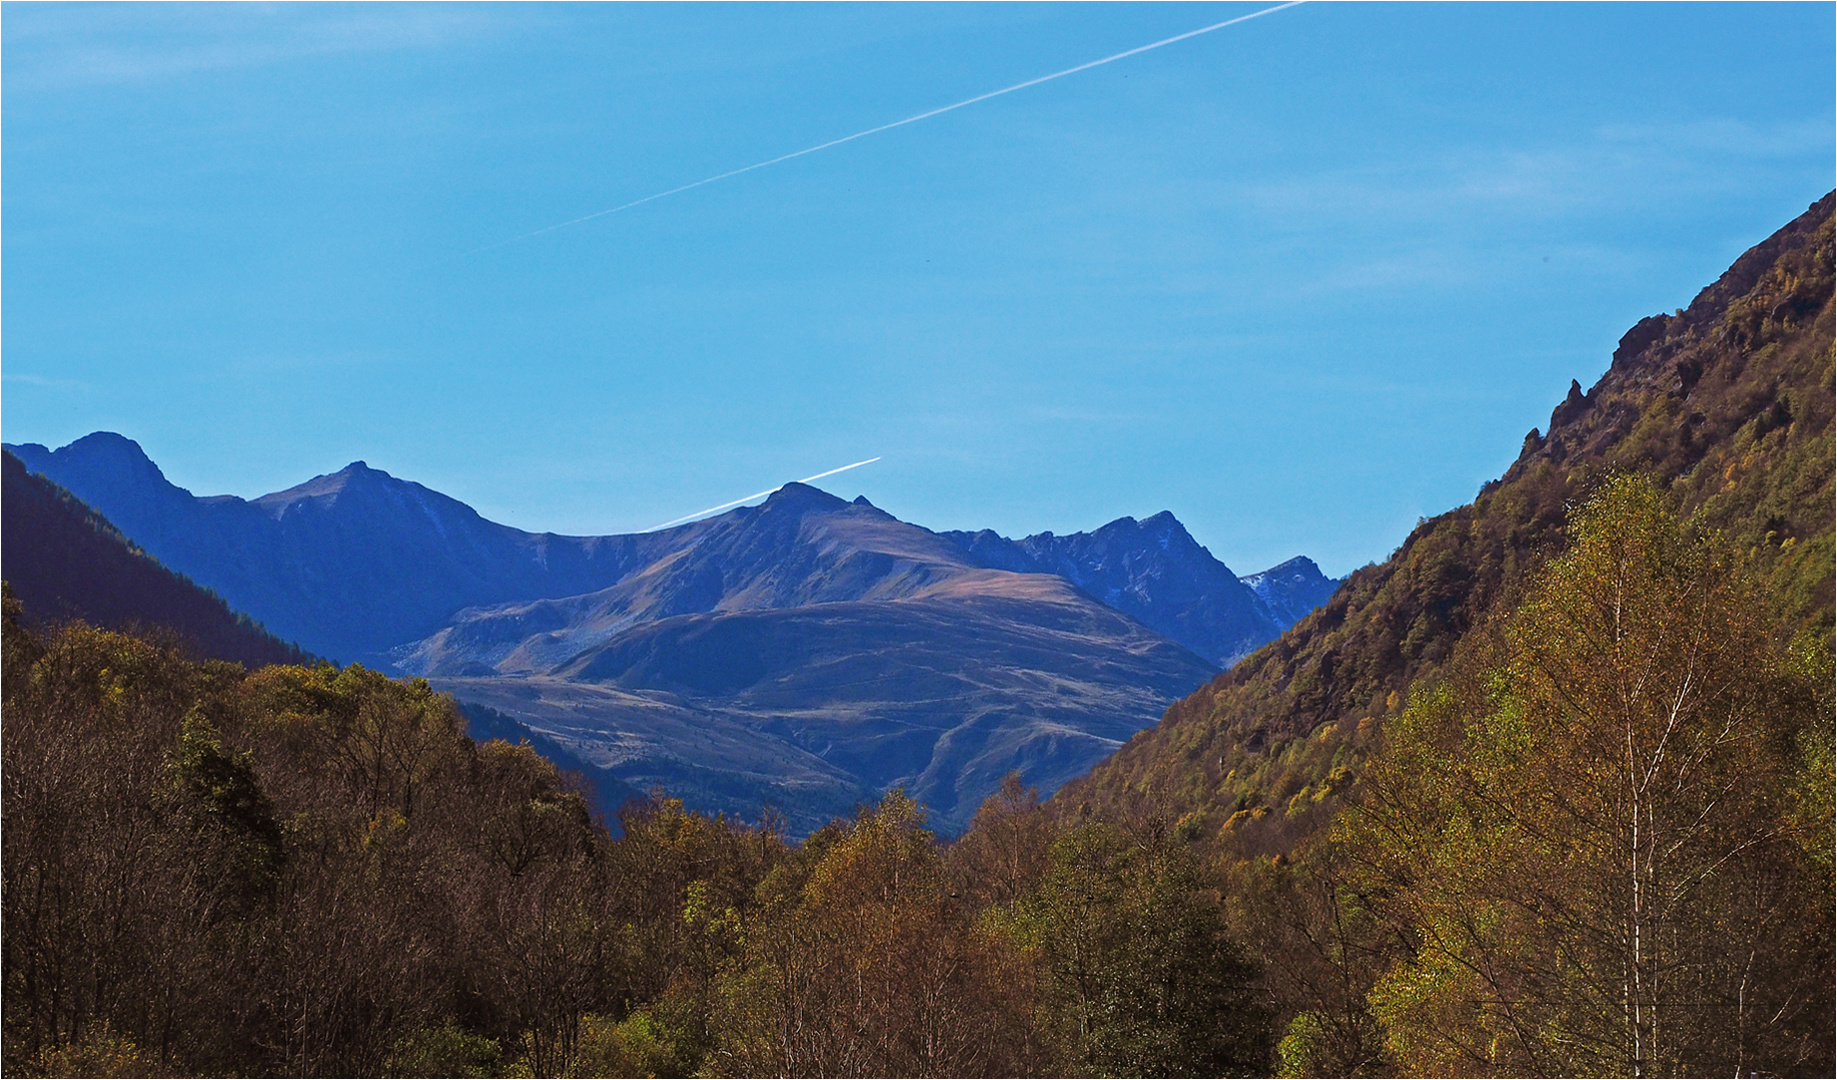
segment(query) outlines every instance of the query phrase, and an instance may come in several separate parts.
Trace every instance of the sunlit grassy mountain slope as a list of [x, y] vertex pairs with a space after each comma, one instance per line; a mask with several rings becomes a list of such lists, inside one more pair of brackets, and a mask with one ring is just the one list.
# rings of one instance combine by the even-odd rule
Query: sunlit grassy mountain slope
[[779, 806], [801, 832], [869, 796], [899, 785], [930, 807], [941, 830], [954, 832], [1012, 769], [1049, 791], [1109, 754], [1171, 700], [1216, 670], [1203, 659], [1051, 574], [988, 569], [939, 535], [898, 520], [862, 500], [851, 502], [793, 483], [762, 504], [692, 526], [651, 564], [604, 591], [573, 597], [468, 609], [448, 626], [402, 652], [399, 665], [466, 699], [521, 717], [631, 787], [657, 783], [699, 805], [749, 812], [765, 801]]
[[247, 617], [231, 610], [223, 600], [171, 571], [132, 544], [108, 520], [45, 477], [32, 475], [11, 452], [0, 455], [4, 473], [0, 486], [0, 573], [23, 606], [23, 616], [30, 624], [79, 619], [106, 627], [168, 630], [199, 656], [251, 664], [310, 662], [309, 655], [270, 634]]
[[1062, 804], [1187, 816], [1202, 833], [1230, 838], [1247, 850], [1282, 850], [1328, 815], [1416, 680], [1435, 674], [1455, 641], [1515, 593], [1560, 542], [1567, 506], [1614, 469], [1646, 474], [1664, 486], [1692, 528], [1721, 530], [1745, 550], [1758, 576], [1771, 583], [1782, 634], [1809, 633], [1831, 645], [1833, 601], [1833, 197], [1829, 195], [1741, 258], [1684, 310], [1643, 320], [1623, 337], [1607, 373], [1586, 393], [1574, 384], [1545, 432], [1531, 431], [1516, 462], [1472, 503], [1422, 523], [1388, 561], [1356, 571], [1328, 602], [1260, 651], [1171, 707], [1158, 725], [1134, 737], [1117, 755], [1055, 796]]
[[[533, 674], [545, 671], [635, 625], [683, 615], [791, 608], [843, 601], [886, 601], [911, 598], [975, 572], [978, 568], [936, 535], [898, 520], [861, 500], [852, 504], [805, 484], [788, 484], [763, 504], [635, 539], [640, 562], [612, 586], [593, 592], [466, 609], [438, 632], [397, 652], [398, 666], [419, 674]], [[1016, 575], [983, 575], [996, 590], [1011, 584]]]

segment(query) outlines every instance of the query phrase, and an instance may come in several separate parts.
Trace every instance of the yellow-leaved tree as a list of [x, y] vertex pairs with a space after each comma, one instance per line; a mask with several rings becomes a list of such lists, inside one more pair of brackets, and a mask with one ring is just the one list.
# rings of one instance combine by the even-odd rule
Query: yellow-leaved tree
[[744, 954], [720, 976], [714, 1026], [721, 1034], [705, 1068], [719, 1076], [948, 1076], [1021, 1075], [1034, 1058], [1026, 969], [999, 941], [970, 923], [950, 887], [941, 857], [919, 806], [897, 788], [847, 822], [822, 829], [769, 875], [758, 888], [758, 905], [743, 928]]
[[1478, 642], [1438, 688], [1422, 693], [1392, 726], [1358, 809], [1343, 820], [1337, 837], [1362, 868], [1354, 889], [1394, 937], [1400, 956], [1368, 995], [1393, 1068], [1415, 1075], [1574, 1075], [1804, 1074], [1831, 1066], [1832, 928], [1830, 876], [1814, 856], [1830, 849], [1830, 821], [1802, 813], [1806, 732], [1832, 722], [1828, 656], [1808, 663], [1774, 637], [1762, 603], [1716, 538], [1688, 538], [1649, 481], [1624, 475], [1610, 480], [1572, 516], [1569, 549], [1540, 576], [1523, 603]]

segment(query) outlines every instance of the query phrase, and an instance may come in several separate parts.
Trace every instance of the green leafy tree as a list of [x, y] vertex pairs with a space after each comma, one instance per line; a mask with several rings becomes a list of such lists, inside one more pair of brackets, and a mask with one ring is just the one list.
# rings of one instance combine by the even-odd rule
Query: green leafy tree
[[1382, 1032], [1365, 998], [1394, 955], [1394, 947], [1355, 883], [1353, 866], [1339, 845], [1319, 836], [1299, 847], [1293, 857], [1261, 858], [1239, 862], [1230, 869], [1228, 902], [1232, 926], [1260, 966], [1283, 1035], [1277, 1046], [1277, 1072], [1284, 1076], [1386, 1076], [1390, 1070], [1382, 1049]]
[[1022, 905], [1021, 925], [1044, 970], [1044, 1001], [1060, 1044], [1064, 1070], [1097, 1075], [1225, 1076], [1265, 1074], [1269, 1061], [1268, 1013], [1255, 966], [1229, 934], [1218, 888], [1206, 879], [1186, 843], [1162, 829], [1151, 828], [1138, 836], [1111, 824], [1091, 822], [1067, 830], [1055, 843], [1041, 885]]

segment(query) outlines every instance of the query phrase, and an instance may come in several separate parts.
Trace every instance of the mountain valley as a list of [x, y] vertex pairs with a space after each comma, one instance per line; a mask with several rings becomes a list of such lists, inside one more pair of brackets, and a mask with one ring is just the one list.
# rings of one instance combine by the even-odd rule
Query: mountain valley
[[487, 521], [458, 501], [359, 463], [258, 500], [195, 496], [171, 483], [130, 439], [99, 432], [54, 452], [36, 444], [7, 447], [33, 470], [68, 486], [160, 559], [323, 655], [423, 677], [581, 768], [605, 801], [661, 786], [703, 809], [752, 816], [769, 804], [800, 834], [895, 786], [930, 806], [937, 828], [954, 833], [1010, 770], [1048, 792], [1088, 770], [1180, 696], [1268, 638], [1337, 585], [1303, 557], [1242, 581], [1194, 540], [1171, 514], [1119, 519], [1091, 533], [1006, 539], [991, 533], [935, 533], [803, 484], [786, 484], [762, 504], [649, 534], [579, 537], [526, 533]]
[[[975, 1048], [1021, 1048], [955, 1073], [1064, 1075], [1095, 1059], [1071, 988], [1107, 950], [1096, 984], [1104, 1001], [1184, 1001], [1149, 1054], [1109, 1058], [1120, 1075], [1176, 1059], [1197, 1075], [1304, 1075], [1631, 1074], [1624, 972], [1641, 971], [1639, 1037], [1663, 1027], [1677, 1071], [1830, 1074], [1833, 548], [1833, 198], [1828, 195], [1676, 312], [1634, 325], [1591, 390], [1577, 383], [1475, 502], [1422, 522], [1391, 558], [1334, 583], [1305, 558], [1233, 576], [1166, 513], [1064, 537], [933, 532], [799, 483], [753, 507], [642, 536], [545, 537], [493, 525], [454, 500], [360, 464], [260, 500], [192, 499], [120, 435], [6, 452], [8, 932], [42, 947], [82, 935], [85, 947], [24, 949], [8, 996], [82, 985], [144, 1042], [106, 1045], [137, 1076], [164, 1071], [143, 1000], [178, 1018], [198, 1073], [284, 1071], [267, 1049], [300, 1001], [356, 1001], [321, 1021], [324, 1073], [458, 1075], [551, 1036], [534, 1073], [848, 1072], [730, 1056], [763, 1043], [733, 1001], [824, 1017], [857, 1000], [832, 1043], [852, 1055], [875, 1014], [901, 1032], [932, 1031], [938, 985]], [[59, 473], [192, 567], [260, 602], [314, 601], [260, 612], [365, 663], [317, 665], [169, 567], [47, 474]], [[1625, 896], [1650, 887], [1671, 895], [1628, 947]], [[31, 1046], [36, 1073], [66, 1075], [77, 1046]], [[151, 964], [173, 940], [214, 963]], [[349, 623], [341, 595], [377, 617], [387, 636]], [[490, 1016], [466, 1010], [482, 986], [504, 1003]], [[288, 662], [244, 671], [197, 655]], [[1165, 1035], [1212, 1040], [1170, 1058]], [[376, 1038], [351, 1037], [372, 1016], [395, 1016]], [[595, 1050], [560, 1047], [570, 1023]], [[557, 1005], [524, 1013], [533, 986]]]

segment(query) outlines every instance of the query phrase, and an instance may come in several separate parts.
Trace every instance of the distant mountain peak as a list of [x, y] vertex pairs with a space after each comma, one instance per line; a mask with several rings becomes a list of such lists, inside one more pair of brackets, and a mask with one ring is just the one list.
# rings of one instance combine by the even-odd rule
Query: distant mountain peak
[[398, 480], [386, 472], [370, 468], [364, 461], [358, 460], [334, 473], [320, 475], [294, 487], [262, 496], [253, 502], [271, 511], [308, 499], [323, 499], [334, 498], [348, 491], [409, 487], [409, 482]]
[[1111, 532], [1139, 533], [1186, 532], [1184, 526], [1170, 510], [1163, 510], [1149, 517], [1139, 520], [1131, 516], [1120, 517], [1094, 530], [1091, 535], [1096, 535]]
[[[1190, 551], [1202, 551], [1201, 547], [1171, 511], [1163, 510], [1147, 518], [1139, 520], [1129, 516], [1118, 518], [1089, 533], [1091, 540], [1101, 545], [1119, 543], [1127, 545], [1135, 543], [1151, 543], [1162, 551], [1168, 551], [1175, 547]], [[1040, 536], [1050, 537], [1049, 533]]]
[[[157, 477], [162, 483], [166, 482], [164, 474], [136, 441], [114, 432], [97, 431], [78, 439], [54, 452], [32, 444], [19, 448], [42, 452], [48, 456], [53, 453], [61, 460], [103, 466], [113, 472], [144, 477]], [[28, 458], [27, 465], [34, 464]]]
[[847, 501], [813, 486], [797, 482], [792, 482], [784, 485], [771, 494], [760, 509], [765, 510], [791, 511], [799, 513], [841, 509], [850, 505]]
[[81, 452], [94, 452], [101, 449], [110, 449], [124, 451], [139, 458], [147, 459], [144, 451], [136, 441], [118, 433], [107, 431], [96, 431], [75, 440], [65, 448]]
[[1278, 621], [1261, 598], [1193, 537], [1171, 511], [1164, 510], [1140, 521], [1130, 516], [1119, 517], [1094, 530], [1059, 536], [1047, 531], [1010, 541], [989, 530], [941, 533], [977, 564], [992, 569], [1056, 575], [1222, 667], [1279, 633], [1295, 620]]
[[331, 478], [340, 480], [346, 487], [357, 486], [387, 488], [402, 488], [419, 487], [414, 482], [400, 479], [385, 471], [370, 467], [364, 460], [357, 460], [335, 473]]
[[[310, 657], [270, 635], [229, 608], [222, 599], [169, 570], [130, 541], [110, 521], [45, 476], [31, 474], [21, 460], [9, 451], [4, 454], [3, 575], [26, 605], [26, 614], [36, 622], [55, 622], [75, 616], [104, 626], [160, 625], [172, 628], [189, 646], [207, 655], [253, 664], [310, 662]], [[118, 444], [103, 443], [111, 453], [122, 448]]]
[[1141, 522], [1142, 531], [1156, 539], [1164, 551], [1173, 543], [1178, 542], [1191, 547], [1200, 547], [1185, 527], [1174, 515], [1171, 511], [1164, 510]]
[[1253, 579], [1257, 579], [1301, 576], [1312, 577], [1324, 577], [1317, 564], [1306, 555], [1298, 555], [1263, 571], [1249, 575], [1245, 575], [1243, 579], [1248, 583]]
[[1343, 580], [1326, 577], [1313, 560], [1301, 554], [1260, 572], [1242, 576], [1240, 580], [1253, 591], [1279, 622], [1286, 626], [1296, 623], [1331, 597]]

